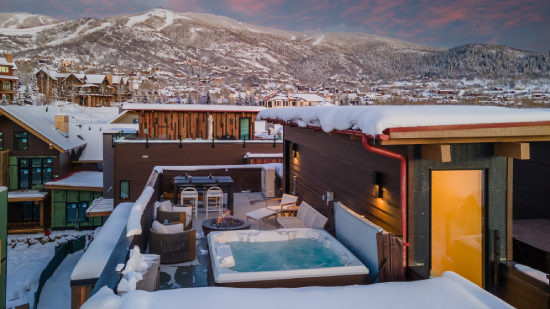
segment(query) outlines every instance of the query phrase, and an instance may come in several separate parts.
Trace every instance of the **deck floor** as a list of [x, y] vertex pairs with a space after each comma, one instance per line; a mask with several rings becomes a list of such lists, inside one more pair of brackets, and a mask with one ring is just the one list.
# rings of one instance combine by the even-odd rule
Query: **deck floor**
[[[207, 276], [208, 265], [210, 262], [208, 251], [208, 246], [206, 238], [197, 239], [197, 257], [194, 261], [175, 264], [162, 264], [160, 267], [160, 290], [180, 288], [199, 287], [208, 287]], [[260, 208], [265, 206], [265, 200], [260, 193], [234, 193], [234, 218], [246, 219], [246, 213]], [[203, 235], [202, 227], [202, 223], [205, 219], [205, 213], [199, 211], [198, 220], [193, 220], [193, 229], [197, 230], [197, 235]], [[271, 230], [276, 229], [276, 219], [272, 217], [262, 222], [262, 230]], [[259, 229], [259, 222], [255, 220], [251, 219], [251, 229]], [[216, 215], [209, 213], [209, 218], [214, 218]]]
[[8, 234], [23, 234], [42, 233], [49, 228], [50, 224], [50, 222], [44, 222], [44, 227], [40, 227], [40, 222], [38, 222], [30, 221], [30, 222], [8, 223], [8, 228], [7, 230]]
[[518, 240], [547, 252], [550, 252], [550, 220], [546, 219], [530, 219], [526, 220], [513, 220], [513, 237]]

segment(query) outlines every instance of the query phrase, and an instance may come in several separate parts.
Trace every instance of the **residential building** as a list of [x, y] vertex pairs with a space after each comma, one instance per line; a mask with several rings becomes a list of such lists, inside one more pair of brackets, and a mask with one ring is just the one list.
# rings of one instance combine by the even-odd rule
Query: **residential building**
[[279, 91], [264, 97], [259, 100], [259, 105], [266, 108], [294, 107], [299, 107], [312, 106], [326, 100], [326, 99], [316, 94], [304, 93], [296, 93], [292, 94]]
[[4, 98], [8, 101], [15, 101], [17, 94], [17, 84], [19, 79], [15, 76], [15, 72], [17, 69], [17, 67], [13, 60], [13, 54], [7, 54], [3, 57], [0, 57], [0, 100]]

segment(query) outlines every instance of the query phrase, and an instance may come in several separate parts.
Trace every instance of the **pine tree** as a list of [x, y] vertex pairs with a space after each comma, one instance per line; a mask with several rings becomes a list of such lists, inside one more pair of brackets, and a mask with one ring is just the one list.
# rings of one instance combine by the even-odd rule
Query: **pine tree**
[[193, 101], [191, 97], [191, 92], [188, 93], [187, 104], [193, 104]]
[[237, 96], [235, 102], [236, 105], [243, 105], [242, 98], [241, 99], [241, 94], [239, 93], [237, 93]]
[[7, 102], [6, 96], [2, 96], [1, 94], [0, 95], [2, 98], [1, 102], [0, 100], [0, 104], [1, 106], [5, 106], [9, 105], [8, 100]]
[[32, 92], [32, 95], [36, 97], [38, 93], [39, 89], [37, 83], [36, 75], [34, 74], [32, 74], [30, 79], [30, 83]]
[[205, 99], [204, 104], [212, 104], [210, 95], [210, 91], [208, 90], [207, 89], [207, 94]]
[[24, 95], [24, 97], [22, 99], [24, 103], [24, 104], [31, 105], [33, 104], [32, 96], [30, 87], [27, 85]]
[[257, 102], [254, 95], [251, 95], [250, 98], [250, 103], [249, 105], [253, 106], [257, 106]]
[[150, 103], [150, 102], [147, 91], [144, 91], [142, 97], [142, 103]]
[[160, 95], [157, 97], [156, 103], [158, 104], [162, 104], [162, 101]]

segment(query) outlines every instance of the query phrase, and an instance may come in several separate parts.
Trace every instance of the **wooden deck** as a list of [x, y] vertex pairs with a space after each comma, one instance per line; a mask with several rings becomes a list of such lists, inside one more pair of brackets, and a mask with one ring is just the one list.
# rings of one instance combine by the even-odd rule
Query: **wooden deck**
[[36, 221], [34, 222], [28, 222], [12, 223], [8, 223], [8, 234], [22, 234], [41, 233], [45, 232], [50, 226], [50, 222], [44, 222], [44, 226], [40, 228], [40, 222]]

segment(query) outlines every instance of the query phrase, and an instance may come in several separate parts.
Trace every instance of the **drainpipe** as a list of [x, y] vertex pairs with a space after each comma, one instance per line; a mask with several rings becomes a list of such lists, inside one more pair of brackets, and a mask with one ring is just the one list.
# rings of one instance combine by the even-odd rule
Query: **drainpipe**
[[395, 159], [400, 160], [400, 197], [401, 219], [401, 229], [403, 240], [403, 277], [405, 281], [406, 276], [407, 256], [407, 249], [406, 247], [410, 245], [407, 241], [407, 161], [404, 156], [394, 152], [381, 148], [376, 147], [369, 144], [368, 140], [369, 136], [362, 134], [362, 143], [365, 149], [371, 152]]

